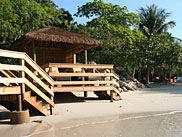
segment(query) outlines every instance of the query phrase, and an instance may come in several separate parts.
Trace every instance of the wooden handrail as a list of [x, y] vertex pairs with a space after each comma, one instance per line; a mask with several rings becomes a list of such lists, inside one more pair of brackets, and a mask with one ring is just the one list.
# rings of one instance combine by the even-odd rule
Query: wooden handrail
[[24, 78], [8, 78], [4, 77], [6, 78], [2, 77], [1, 77], [0, 82], [0, 83], [4, 81], [1, 81], [2, 80], [4, 80], [9, 83], [25, 83], [25, 82]]
[[25, 84], [36, 93], [48, 103], [52, 106], [54, 107], [54, 102], [49, 98], [42, 92], [33, 84], [29, 81], [30, 80], [25, 79]]
[[48, 86], [39, 79], [35, 74], [30, 71], [27, 67], [18, 65], [14, 65], [0, 64], [0, 69], [5, 70], [9, 70], [22, 71], [26, 71], [24, 72], [28, 75], [34, 80], [45, 90], [52, 96], [54, 96], [54, 95], [53, 91], [49, 88], [48, 87]]
[[77, 64], [63, 63], [48, 63], [50, 64], [43, 65], [42, 68], [48, 68], [52, 67], [63, 68], [86, 68], [84, 69], [88, 68], [86, 69], [90, 68], [93, 69], [91, 68], [102, 69], [113, 69], [113, 64]]
[[3, 79], [0, 75], [0, 83], [2, 83], [7, 86], [11, 84], [5, 79]]
[[40, 75], [46, 79], [49, 83], [50, 84], [53, 86], [54, 84], [52, 78], [38, 65], [24, 52], [17, 52], [13, 51], [3, 50], [0, 49], [0, 56], [4, 57], [8, 57], [13, 58], [23, 59], [29, 64], [37, 71], [38, 71]]
[[83, 84], [88, 85], [91, 84], [89, 85], [98, 84], [113, 84], [113, 81], [55, 81], [54, 84], [57, 85], [82, 85]]
[[[25, 85], [29, 87], [33, 91], [48, 103], [50, 104], [51, 108], [54, 107], [54, 103], [52, 99], [52, 98], [54, 95], [54, 93], [52, 89], [50, 88], [43, 82], [32, 72], [23, 64], [25, 64], [24, 61], [30, 65], [34, 70], [38, 72], [40, 76], [44, 78], [48, 83], [51, 86], [55, 85], [51, 77], [29, 57], [26, 53], [22, 52], [9, 51], [5, 50], [0, 50], [0, 56], [3, 57], [15, 58], [20, 59], [22, 66], [20, 65], [16, 65], [0, 64], [0, 71], [3, 72], [3, 71], [8, 72], [12, 72], [9, 70], [17, 71], [24, 75], [23, 77], [19, 78], [14, 75], [12, 74], [14, 73], [10, 73], [6, 75], [6, 73], [3, 73], [9, 78], [2, 78], [1, 83], [7, 82], [12, 83], [20, 83], [21, 85]], [[40, 86], [52, 97], [49, 98], [46, 94], [33, 84], [27, 79], [25, 77], [25, 73]], [[20, 87], [23, 88], [23, 86]], [[25, 90], [25, 87], [24, 88]]]
[[50, 76], [55, 78], [58, 77], [70, 77], [77, 76], [80, 77], [78, 76], [82, 77], [80, 76], [85, 77], [106, 77], [113, 76], [113, 74], [111, 73], [52, 73], [50, 72], [49, 74]]

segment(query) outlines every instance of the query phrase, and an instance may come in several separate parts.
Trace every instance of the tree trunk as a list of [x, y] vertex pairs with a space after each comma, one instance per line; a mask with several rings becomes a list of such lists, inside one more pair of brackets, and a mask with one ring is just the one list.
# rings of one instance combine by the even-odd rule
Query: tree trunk
[[146, 83], [149, 84], [150, 82], [150, 67], [148, 67], [147, 70]]

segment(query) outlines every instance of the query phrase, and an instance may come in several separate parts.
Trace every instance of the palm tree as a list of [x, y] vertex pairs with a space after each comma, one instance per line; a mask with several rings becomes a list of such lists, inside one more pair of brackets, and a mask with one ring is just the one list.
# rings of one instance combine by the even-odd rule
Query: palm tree
[[[167, 32], [168, 28], [173, 27], [174, 27], [176, 23], [173, 21], [166, 22], [166, 20], [171, 14], [166, 12], [166, 10], [164, 9], [160, 9], [154, 4], [150, 5], [152, 6], [148, 6], [145, 8], [141, 7], [138, 12], [140, 17], [140, 23], [139, 30], [144, 33], [143, 34], [147, 36], [148, 40], [150, 40], [151, 36], [155, 35], [156, 34], [164, 34], [162, 33]], [[146, 82], [149, 83], [150, 79], [151, 70], [152, 68], [150, 63], [149, 63], [145, 65], [147, 65], [147, 71]]]
[[154, 4], [150, 5], [152, 6], [147, 6], [147, 8], [145, 8], [141, 7], [138, 12], [139, 12], [140, 20], [141, 20], [140, 22], [140, 26], [139, 28], [141, 32], [142, 32], [149, 38], [153, 35], [159, 33], [159, 34], [163, 32], [167, 32], [168, 28], [171, 27], [171, 28], [175, 26], [176, 23], [173, 21], [165, 22], [167, 18], [172, 14], [168, 13], [167, 13], [165, 9], [160, 9]]

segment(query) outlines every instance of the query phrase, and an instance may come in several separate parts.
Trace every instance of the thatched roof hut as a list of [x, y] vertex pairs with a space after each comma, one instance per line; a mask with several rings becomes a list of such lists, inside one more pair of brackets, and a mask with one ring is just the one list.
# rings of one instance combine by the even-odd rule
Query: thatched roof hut
[[49, 26], [49, 27], [27, 33], [24, 37], [21, 38], [14, 43], [14, 45], [18, 50], [23, 51], [25, 52], [35, 60], [40, 65], [42, 65], [48, 63], [55, 63], [53, 62], [60, 63], [75, 63], [76, 61], [76, 56], [75, 58], [76, 53], [83, 51], [85, 49], [87, 49], [95, 47], [99, 45], [99, 41], [96, 40], [83, 35], [67, 31], [64, 30], [57, 27], [51, 26]]

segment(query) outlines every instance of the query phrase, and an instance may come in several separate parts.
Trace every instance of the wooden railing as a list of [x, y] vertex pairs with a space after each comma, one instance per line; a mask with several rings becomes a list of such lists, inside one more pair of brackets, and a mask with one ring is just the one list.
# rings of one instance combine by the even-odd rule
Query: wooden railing
[[9, 51], [5, 50], [0, 50], [0, 57], [11, 58], [19, 59], [19, 65], [4, 64], [0, 64], [0, 72], [7, 77], [1, 77], [0, 79], [0, 83], [6, 84], [6, 86], [9, 82], [9, 85], [14, 83], [17, 85], [21, 86], [21, 90], [22, 94], [26, 92], [26, 89], [31, 89], [31, 91], [35, 93], [46, 102], [49, 103], [52, 110], [54, 106], [53, 96], [54, 98], [54, 93], [52, 88], [54, 84], [54, 82], [50, 76], [38, 65], [29, 57], [26, 53], [22, 52]]
[[[83, 89], [84, 90], [89, 91], [106, 89], [116, 91], [114, 92], [120, 93], [119, 88], [119, 79], [118, 75], [113, 72], [113, 65], [107, 64], [77, 64], [59, 63], [50, 63], [43, 66], [41, 67], [46, 70], [52, 78], [56, 78], [55, 79], [54, 85], [60, 88], [55, 89], [56, 92], [63, 91], [61, 92], [72, 91], [68, 88], [71, 86], [75, 86], [74, 87], [72, 90], [73, 91], [78, 91]], [[74, 82], [73, 78], [77, 77], [78, 79], [75, 81]], [[67, 79], [67, 80], [64, 79], [68, 78]], [[65, 88], [68, 87], [67, 89]]]

